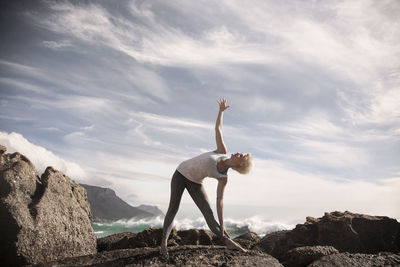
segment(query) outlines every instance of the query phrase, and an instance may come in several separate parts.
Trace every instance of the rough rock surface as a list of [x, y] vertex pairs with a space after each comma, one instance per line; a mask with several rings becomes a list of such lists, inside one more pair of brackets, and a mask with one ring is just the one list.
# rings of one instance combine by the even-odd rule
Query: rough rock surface
[[389, 253], [367, 254], [358, 254], [360, 253], [352, 254], [347, 252], [345, 253], [335, 254], [323, 257], [307, 266], [312, 267], [321, 267], [319, 266], [328, 267], [346, 267], [350, 266], [355, 267], [365, 267], [388, 266], [400, 266], [400, 254]]
[[160, 257], [159, 248], [147, 248], [125, 249], [101, 252], [96, 254], [71, 258], [38, 265], [37, 266], [117, 266], [207, 266], [265, 266], [274, 267], [282, 266], [278, 261], [269, 255], [260, 252], [252, 251], [247, 252], [233, 251], [220, 246], [214, 246], [186, 245], [184, 246], [171, 247], [169, 250], [169, 258], [167, 259]]
[[282, 264], [286, 267], [305, 267], [316, 260], [324, 256], [339, 253], [334, 247], [328, 246], [308, 246], [304, 247], [299, 247], [288, 251], [285, 255]]
[[[162, 238], [162, 229], [150, 228], [136, 234], [127, 232], [116, 234], [97, 239], [98, 251], [122, 249], [131, 248], [154, 247], [160, 246]], [[177, 231], [173, 227], [168, 240], [168, 246], [197, 245], [224, 245], [216, 235], [209, 231], [201, 229], [193, 229]]]
[[100, 238], [97, 238], [97, 252], [113, 250], [121, 248], [128, 248], [129, 246], [129, 240], [130, 240], [136, 236], [136, 234], [131, 232], [121, 232], [123, 233], [119, 233]]
[[290, 231], [288, 230], [282, 230], [280, 231], [272, 232], [268, 234], [265, 235], [258, 243], [253, 246], [252, 250], [262, 251], [270, 254], [275, 250], [275, 246], [280, 243], [280, 240], [285, 238], [287, 233]]
[[384, 251], [396, 253], [400, 251], [400, 223], [393, 219], [383, 216], [372, 216], [347, 212], [335, 212], [327, 213], [321, 218], [317, 218], [307, 217], [306, 223], [297, 225], [295, 229], [277, 234], [273, 233], [265, 236], [257, 247], [263, 251], [281, 260], [282, 260], [286, 252], [295, 247], [322, 245], [323, 246], [333, 246], [341, 252], [364, 253], [375, 253]]
[[5, 154], [5, 147], [0, 147], [0, 230], [0, 262], [5, 265], [20, 265], [60, 259], [66, 257], [96, 253], [96, 239], [91, 226], [90, 215], [90, 208], [88, 203], [85, 189], [75, 183], [68, 177], [51, 167], [47, 168], [40, 178], [29, 159], [17, 152], [12, 154]]
[[243, 248], [247, 249], [251, 249], [254, 245], [259, 243], [261, 239], [256, 233], [252, 232], [248, 232], [234, 238], [232, 239], [236, 242], [240, 244]]

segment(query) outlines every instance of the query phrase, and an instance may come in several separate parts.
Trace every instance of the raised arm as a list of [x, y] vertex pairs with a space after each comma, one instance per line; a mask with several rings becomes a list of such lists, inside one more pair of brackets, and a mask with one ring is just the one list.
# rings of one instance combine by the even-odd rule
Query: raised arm
[[219, 101], [217, 101], [219, 105], [219, 110], [216, 122], [215, 129], [216, 134], [216, 138], [217, 150], [216, 148], [215, 152], [221, 154], [225, 154], [227, 153], [227, 149], [224, 143], [222, 135], [222, 130], [223, 112], [230, 107], [226, 105], [226, 100], [224, 99], [219, 99]]

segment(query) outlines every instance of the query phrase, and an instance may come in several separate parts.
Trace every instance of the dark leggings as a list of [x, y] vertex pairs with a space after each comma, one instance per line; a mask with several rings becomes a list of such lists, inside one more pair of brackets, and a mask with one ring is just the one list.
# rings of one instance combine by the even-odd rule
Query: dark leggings
[[167, 213], [164, 220], [163, 231], [163, 239], [167, 240], [169, 236], [171, 231], [174, 218], [178, 210], [185, 187], [194, 201], [204, 216], [208, 225], [212, 232], [223, 240], [228, 239], [227, 235], [221, 236], [220, 230], [220, 226], [213, 216], [213, 213], [208, 201], [208, 198], [202, 184], [198, 184], [189, 180], [176, 170], [172, 178], [171, 183], [171, 194], [169, 206]]

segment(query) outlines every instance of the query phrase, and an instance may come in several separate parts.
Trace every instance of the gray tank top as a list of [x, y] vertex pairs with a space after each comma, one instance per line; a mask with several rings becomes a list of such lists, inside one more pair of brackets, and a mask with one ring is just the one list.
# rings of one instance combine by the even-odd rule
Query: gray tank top
[[220, 154], [213, 152], [215, 151], [210, 151], [190, 159], [182, 162], [177, 168], [180, 173], [188, 179], [196, 183], [201, 184], [205, 177], [211, 177], [217, 179], [223, 178], [227, 177], [227, 172], [218, 172], [217, 165], [218, 159], [222, 158], [227, 157], [226, 154]]

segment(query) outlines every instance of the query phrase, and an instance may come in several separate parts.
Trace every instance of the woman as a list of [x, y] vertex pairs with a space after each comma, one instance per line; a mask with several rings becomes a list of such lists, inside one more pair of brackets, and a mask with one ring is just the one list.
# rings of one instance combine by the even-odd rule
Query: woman
[[[172, 228], [172, 224], [179, 207], [182, 195], [185, 187], [204, 216], [211, 231], [221, 238], [229, 249], [235, 249], [245, 251], [242, 247], [231, 239], [224, 227], [223, 214], [223, 196], [225, 187], [227, 183], [227, 172], [230, 167], [242, 174], [249, 173], [252, 158], [250, 153], [245, 154], [239, 153], [233, 154], [229, 157], [226, 156], [227, 150], [222, 137], [222, 121], [223, 113], [228, 107], [224, 98], [218, 101], [219, 107], [219, 111], [215, 127], [217, 149], [203, 154], [183, 162], [178, 166], [171, 180], [171, 194], [169, 206], [164, 222], [163, 229], [163, 233], [160, 251], [163, 256], [168, 256], [167, 245], [167, 241]], [[205, 191], [201, 181], [207, 176], [218, 179], [217, 194], [217, 211], [220, 224], [216, 222]]]

